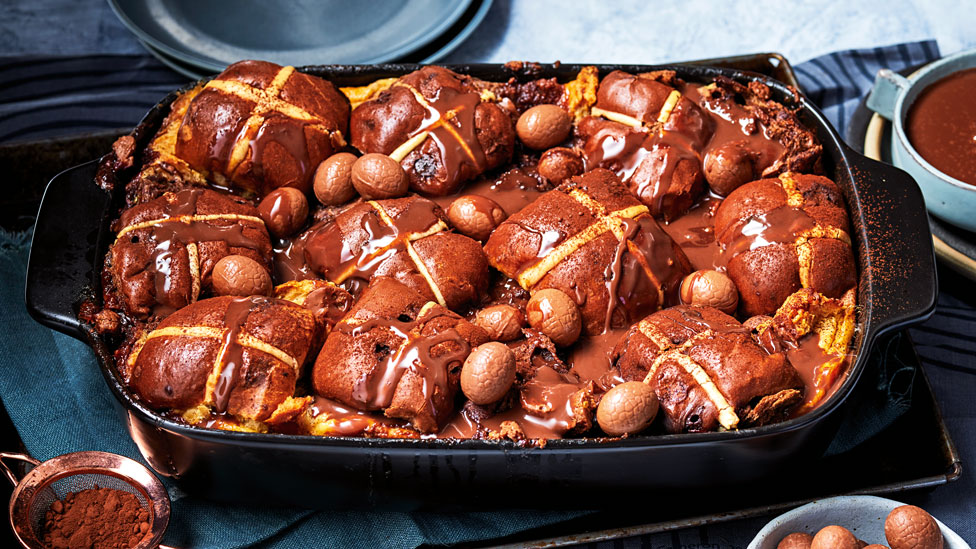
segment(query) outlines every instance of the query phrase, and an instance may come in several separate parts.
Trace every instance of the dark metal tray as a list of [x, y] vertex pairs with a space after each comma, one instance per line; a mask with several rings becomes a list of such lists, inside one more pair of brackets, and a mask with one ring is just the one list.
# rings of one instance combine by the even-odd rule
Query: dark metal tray
[[[608, 493], [616, 497], [600, 502], [626, 504], [632, 498], [647, 499], [652, 490], [659, 502], [690, 492], [732, 493], [731, 487], [773, 478], [792, 479], [791, 468], [816, 462], [840, 425], [840, 410], [868, 362], [868, 351], [878, 335], [926, 318], [934, 310], [936, 287], [931, 241], [917, 237], [928, 230], [918, 188], [904, 172], [863, 158], [846, 147], [818, 110], [785, 86], [749, 72], [687, 65], [602, 67], [604, 71], [618, 68], [634, 72], [673, 67], [685, 78], [706, 80], [720, 74], [743, 80], [760, 79], [769, 84], [780, 101], [803, 106], [802, 119], [816, 130], [825, 148], [825, 166], [844, 191], [851, 211], [854, 238], [861, 269], [859, 331], [855, 345], [859, 356], [836, 396], [819, 409], [789, 422], [736, 432], [632, 438], [603, 444], [589, 440], [555, 440], [544, 449], [521, 448], [507, 443], [349, 439], [219, 432], [180, 425], [145, 408], [118, 380], [107, 344], [75, 318], [80, 283], [88, 280], [98, 289], [98, 268], [108, 240], [107, 221], [115, 214], [110, 199], [91, 183], [95, 165], [84, 165], [58, 176], [48, 187], [37, 223], [28, 276], [27, 301], [30, 312], [42, 323], [90, 342], [134, 438], [149, 463], [160, 473], [176, 478], [183, 489], [217, 499], [323, 507], [369, 505], [401, 508], [510, 506], [512, 491], [548, 496], [521, 498], [525, 505], [578, 508]], [[353, 85], [413, 70], [414, 66], [389, 65], [373, 67], [306, 67], [307, 71]], [[508, 77], [500, 65], [457, 66], [460, 71], [494, 80]], [[150, 136], [165, 113], [165, 103], [152, 111], [138, 133]], [[578, 66], [544, 67], [542, 76], [572, 77]]]

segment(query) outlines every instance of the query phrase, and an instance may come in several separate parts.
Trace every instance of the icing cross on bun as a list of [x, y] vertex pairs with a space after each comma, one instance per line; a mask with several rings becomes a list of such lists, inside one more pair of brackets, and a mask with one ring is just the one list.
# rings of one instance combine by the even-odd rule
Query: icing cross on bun
[[465, 236], [449, 232], [441, 210], [434, 202], [417, 196], [407, 198], [362, 202], [337, 215], [333, 221], [315, 226], [309, 232], [304, 243], [305, 258], [313, 271], [338, 284], [357, 282], [363, 287], [373, 276], [392, 276], [429, 299], [449, 308], [453, 308], [476, 299], [488, 286], [488, 264], [479, 243]]
[[276, 188], [284, 186], [296, 187], [306, 193], [311, 192], [313, 173], [320, 163], [346, 145], [344, 135], [348, 127], [349, 103], [345, 96], [329, 81], [298, 72], [294, 68], [261, 61], [242, 61], [231, 65], [207, 84], [192, 99], [181, 122], [175, 141], [175, 155], [197, 170], [209, 173], [211, 179], [228, 186], [235, 186], [263, 195]]
[[772, 314], [792, 294], [801, 288], [810, 288], [832, 298], [838, 298], [857, 283], [855, 263], [849, 233], [848, 217], [840, 190], [832, 181], [822, 176], [788, 172], [773, 178], [751, 182], [736, 189], [719, 205], [714, 218], [715, 235], [728, 261], [728, 274], [740, 292], [740, 310], [747, 315]]
[[677, 293], [681, 279], [692, 270], [684, 253], [650, 216], [647, 207], [636, 200], [612, 172], [597, 169], [571, 179], [540, 197], [497, 227], [484, 247], [490, 264], [531, 292], [549, 288], [559, 289], [574, 299], [580, 307], [585, 332], [592, 335], [602, 333], [609, 328], [626, 326], [650, 312], [677, 302]]
[[751, 425], [759, 425], [783, 418], [802, 400], [803, 382], [783, 353], [769, 354], [753, 341], [750, 331], [732, 317], [713, 308], [682, 305], [654, 313], [631, 328], [613, 350], [612, 359], [626, 379], [633, 379], [646, 371], [642, 381], [655, 389], [664, 417], [665, 428], [670, 433], [711, 431], [719, 427], [729, 430]]
[[461, 183], [510, 160], [514, 150], [515, 133], [510, 114], [496, 104], [497, 96], [470, 76], [460, 75], [442, 67], [429, 66], [399, 78], [373, 98], [361, 103], [352, 112], [350, 126], [351, 143], [363, 153], [382, 153], [400, 162], [409, 179], [411, 189], [433, 195], [445, 195], [454, 192]]
[[107, 257], [112, 276], [112, 286], [120, 295], [125, 311], [138, 318], [161, 317], [198, 300], [203, 295], [212, 291], [212, 271], [217, 262], [226, 256], [241, 255], [253, 260], [270, 273], [271, 244], [268, 233], [255, 208], [226, 195], [203, 189], [186, 189], [175, 193], [168, 193], [156, 199], [127, 209], [114, 225], [118, 233]]
[[144, 333], [136, 340], [126, 362], [130, 384], [137, 393], [153, 407], [172, 409], [181, 413], [190, 423], [198, 423], [213, 414], [226, 414], [241, 421], [277, 423], [291, 417], [302, 409], [302, 399], [294, 399], [296, 382], [306, 361], [320, 339], [313, 312], [287, 301], [259, 296], [245, 297], [222, 296], [200, 301], [184, 308], [165, 319], [156, 329]]

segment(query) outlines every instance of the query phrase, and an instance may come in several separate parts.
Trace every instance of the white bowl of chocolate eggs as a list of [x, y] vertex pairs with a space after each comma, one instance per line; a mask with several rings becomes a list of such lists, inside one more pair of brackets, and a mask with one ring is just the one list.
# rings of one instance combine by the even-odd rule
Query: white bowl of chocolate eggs
[[918, 507], [875, 496], [841, 496], [816, 501], [792, 510], [773, 519], [757, 535], [749, 545], [749, 549], [970, 549], [969, 545], [960, 537], [924, 510]]

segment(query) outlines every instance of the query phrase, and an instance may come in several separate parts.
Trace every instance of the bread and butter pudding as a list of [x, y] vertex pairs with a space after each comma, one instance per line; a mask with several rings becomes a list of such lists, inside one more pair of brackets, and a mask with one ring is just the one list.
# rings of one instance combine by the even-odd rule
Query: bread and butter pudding
[[86, 319], [117, 342], [116, 366], [134, 394], [152, 408], [192, 425], [229, 430], [334, 436], [480, 438], [532, 444], [559, 437], [608, 437], [737, 429], [780, 421], [818, 406], [845, 371], [855, 323], [856, 269], [845, 202], [836, 184], [822, 175], [817, 137], [761, 83], [680, 81], [670, 70], [639, 74], [583, 68], [573, 80], [486, 81], [434, 66], [360, 87], [340, 88], [323, 79], [265, 62], [243, 61], [180, 95], [156, 135], [141, 149], [132, 135], [121, 138], [100, 165], [100, 185], [124, 185], [125, 203], [112, 227], [117, 237], [103, 261], [104, 308]]

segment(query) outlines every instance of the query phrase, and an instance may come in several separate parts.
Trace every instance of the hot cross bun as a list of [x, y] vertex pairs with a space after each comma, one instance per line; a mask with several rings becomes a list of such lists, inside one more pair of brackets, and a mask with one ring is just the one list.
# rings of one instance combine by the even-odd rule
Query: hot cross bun
[[687, 211], [704, 191], [701, 151], [712, 134], [713, 123], [696, 104], [673, 87], [660, 81], [675, 82], [664, 74], [631, 75], [621, 71], [614, 71], [603, 79], [598, 90], [596, 103], [591, 112], [593, 116], [582, 120], [576, 131], [582, 140], [587, 169], [601, 167], [613, 170], [649, 209], [652, 216], [672, 219]]
[[480, 89], [474, 79], [440, 67], [429, 66], [399, 78], [373, 99], [365, 101], [353, 110], [350, 125], [351, 144], [363, 152], [387, 154], [400, 162], [410, 181], [410, 189], [433, 195], [443, 195], [453, 193], [461, 183], [510, 160], [514, 151], [515, 133], [510, 114], [495, 103], [498, 98], [488, 90]]
[[[111, 278], [110, 292], [116, 292], [121, 299], [120, 306], [132, 316], [143, 319], [153, 316], [162, 317], [195, 301], [211, 292], [211, 273], [218, 260], [229, 255], [242, 255], [254, 260], [270, 271], [271, 245], [268, 233], [255, 208], [229, 196], [206, 189], [184, 189], [135, 206], [123, 212], [113, 226], [117, 236], [106, 259]], [[106, 296], [109, 302], [117, 301], [116, 296]]]
[[768, 354], [753, 341], [750, 331], [733, 318], [715, 309], [692, 306], [677, 306], [650, 315], [632, 327], [613, 349], [612, 360], [627, 379], [641, 379], [655, 390], [663, 413], [665, 429], [670, 433], [711, 431], [720, 428], [728, 430], [767, 423], [785, 417], [803, 398], [803, 381], [782, 353]]
[[472, 348], [488, 341], [488, 336], [483, 330], [392, 278], [376, 277], [357, 302], [328, 336], [316, 361], [312, 374], [313, 387], [318, 394], [361, 410], [382, 410], [387, 417], [407, 419], [420, 432], [435, 432], [445, 423], [453, 410], [459, 383], [461, 366]]
[[206, 174], [217, 182], [239, 187], [263, 195], [277, 187], [290, 186], [310, 193], [314, 171], [321, 162], [346, 145], [345, 134], [348, 128], [350, 106], [347, 99], [331, 82], [298, 72], [292, 67], [283, 67], [264, 61], [242, 61], [231, 65], [202, 88], [190, 101], [175, 137], [174, 153], [191, 167]]
[[212, 414], [225, 415], [236, 420], [276, 423], [301, 409], [293, 401], [297, 381], [308, 358], [321, 340], [312, 311], [286, 301], [257, 296], [239, 298], [227, 296], [203, 300], [185, 307], [163, 320], [156, 329], [141, 333], [125, 362], [130, 385], [141, 398], [154, 408], [171, 409], [199, 421]]
[[657, 309], [676, 303], [679, 281], [692, 270], [686, 256], [649, 214], [648, 209], [635, 198], [612, 172], [596, 169], [575, 177], [541, 196], [497, 227], [484, 247], [490, 264], [531, 292], [547, 288], [557, 288], [576, 300], [581, 309], [585, 333], [599, 334], [612, 327], [623, 327]]
[[488, 286], [488, 263], [479, 243], [468, 237], [447, 231], [443, 212], [434, 202], [417, 196], [407, 198], [361, 202], [338, 214], [333, 221], [314, 226], [304, 240], [304, 254], [310, 268], [324, 278], [340, 284], [357, 280], [362, 287], [374, 276], [392, 276], [429, 299], [449, 308], [455, 308], [480, 296]]
[[771, 315], [792, 294], [801, 288], [811, 288], [828, 297], [837, 298], [856, 284], [857, 280], [847, 212], [839, 188], [827, 177], [789, 172], [774, 179], [764, 179], [743, 185], [730, 194], [717, 209], [714, 219], [715, 235], [728, 262], [728, 273], [740, 291], [740, 310], [747, 315]]

